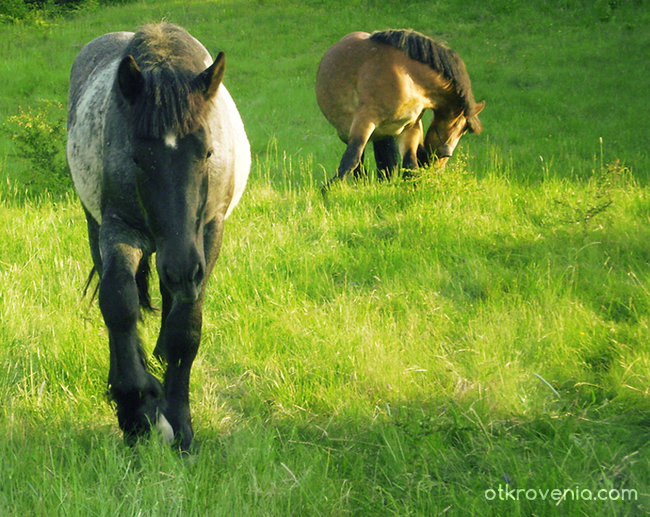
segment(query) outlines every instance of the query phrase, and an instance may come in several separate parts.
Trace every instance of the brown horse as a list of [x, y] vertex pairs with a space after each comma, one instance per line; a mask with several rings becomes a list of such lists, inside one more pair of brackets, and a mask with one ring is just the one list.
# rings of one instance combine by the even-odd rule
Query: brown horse
[[[486, 103], [476, 103], [472, 92], [470, 79], [463, 62], [456, 52], [424, 35], [411, 30], [389, 30], [371, 33], [355, 32], [347, 35], [327, 51], [321, 61], [317, 75], [316, 86], [317, 101], [325, 117], [336, 129], [341, 140], [347, 145], [336, 174], [323, 188], [324, 192], [334, 181], [342, 179], [351, 171], [359, 172], [367, 142], [372, 140], [379, 177], [390, 175], [399, 165], [400, 158], [404, 169], [414, 169], [434, 161], [436, 166], [443, 167], [451, 156], [462, 135], [468, 131], [479, 134], [482, 129], [478, 116]], [[427, 108], [433, 110], [434, 117], [425, 137], [422, 126], [422, 115]]]

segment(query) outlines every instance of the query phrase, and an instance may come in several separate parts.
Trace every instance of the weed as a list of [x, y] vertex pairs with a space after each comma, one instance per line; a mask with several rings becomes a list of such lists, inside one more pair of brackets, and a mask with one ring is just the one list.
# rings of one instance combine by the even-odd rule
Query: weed
[[569, 224], [580, 224], [585, 231], [594, 218], [602, 214], [614, 204], [614, 191], [630, 183], [632, 176], [629, 169], [622, 164], [617, 158], [614, 162], [603, 165], [591, 176], [583, 195], [564, 199], [554, 198], [555, 203], [560, 207], [563, 213], [560, 217], [561, 222]]

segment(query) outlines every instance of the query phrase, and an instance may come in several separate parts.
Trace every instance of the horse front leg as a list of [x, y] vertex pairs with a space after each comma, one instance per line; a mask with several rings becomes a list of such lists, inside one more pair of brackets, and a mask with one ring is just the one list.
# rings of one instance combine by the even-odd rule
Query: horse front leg
[[353, 176], [357, 179], [362, 178], [367, 176], [367, 171], [364, 162], [365, 153], [363, 151], [362, 153], [359, 162], [352, 172]]
[[[398, 138], [399, 151], [402, 157], [402, 168], [406, 171], [412, 171], [418, 168], [419, 165], [425, 165], [419, 161], [418, 149], [423, 146], [423, 133], [421, 115], [418, 121], [411, 127], [404, 130]], [[409, 177], [412, 173], [408, 172], [404, 172], [405, 177]]]
[[206, 274], [197, 300], [191, 303], [176, 301], [164, 283], [160, 283], [163, 305], [163, 319], [157, 344], [154, 353], [167, 362], [164, 386], [166, 401], [166, 416], [174, 431], [175, 443], [184, 451], [189, 451], [193, 436], [189, 398], [189, 389], [191, 369], [199, 348], [202, 330], [202, 310], [206, 284], [220, 251], [223, 234], [223, 217], [218, 217], [204, 225], [204, 244], [206, 268]]
[[99, 304], [109, 334], [110, 364], [108, 380], [110, 393], [117, 406], [117, 418], [127, 443], [132, 444], [138, 436], [145, 434], [153, 427], [158, 428], [166, 440], [170, 441], [173, 437], [171, 429], [164, 415], [164, 400], [162, 387], [159, 381], [146, 370], [137, 334], [137, 325], [140, 314], [138, 290], [135, 277], [143, 254], [142, 250], [122, 243], [113, 243], [102, 246], [103, 267], [99, 289]]
[[167, 363], [167, 370], [165, 375], [164, 390], [166, 401], [166, 416], [173, 430], [175, 443], [184, 451], [188, 451], [193, 438], [189, 397], [189, 388], [191, 369], [197, 354], [201, 338], [202, 320], [202, 294], [196, 302], [184, 303], [171, 300], [171, 295], [162, 284], [163, 297], [171, 301], [171, 307], [164, 321], [156, 351]]

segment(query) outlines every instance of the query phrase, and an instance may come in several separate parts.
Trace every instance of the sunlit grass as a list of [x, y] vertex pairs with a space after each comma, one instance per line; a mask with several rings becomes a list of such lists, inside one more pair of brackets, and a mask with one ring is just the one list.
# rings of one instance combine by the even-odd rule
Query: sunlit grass
[[[230, 54], [226, 81], [243, 114], [255, 154], [249, 188], [227, 224], [223, 249], [208, 288], [202, 345], [192, 374], [191, 397], [199, 454], [183, 459], [154, 437], [131, 450], [124, 445], [106, 391], [109, 345], [97, 303], [81, 294], [91, 265], [82, 210], [73, 194], [43, 192], [13, 154], [0, 156], [0, 327], [0, 515], [636, 515], [648, 513], [650, 334], [650, 201], [647, 184], [647, 149], [641, 147], [643, 118], [628, 112], [640, 103], [628, 90], [612, 92], [610, 77], [588, 62], [594, 51], [621, 54], [634, 76], [640, 56], [616, 50], [623, 38], [628, 49], [641, 39], [631, 3], [611, 11], [606, 22], [591, 4], [569, 10], [515, 2], [447, 4], [424, 2], [385, 4], [352, 1], [334, 18], [331, 7], [321, 3], [139, 2], [61, 21], [47, 28], [8, 26], [14, 46], [0, 43], [0, 54], [9, 55], [0, 75], [12, 78], [0, 94], [0, 114], [4, 117], [42, 97], [63, 101], [67, 67], [82, 43], [107, 30], [132, 29], [141, 22], [164, 17], [189, 27], [212, 50], [225, 47]], [[446, 38], [466, 59], [478, 98], [487, 98], [484, 136], [467, 136], [446, 171], [425, 170], [414, 180], [347, 180], [322, 199], [319, 186], [332, 174], [343, 148], [314, 105], [312, 73], [325, 46], [347, 31], [405, 25]], [[586, 77], [602, 74], [592, 86], [627, 107], [601, 125], [592, 110], [580, 126], [583, 109], [574, 92], [559, 104], [554, 103], [567, 89], [559, 79], [574, 48]], [[636, 501], [489, 501], [485, 491], [501, 487], [529, 489], [636, 489]], [[152, 352], [159, 326], [158, 314], [147, 314], [140, 330], [146, 352]], [[532, 68], [550, 37], [563, 43], [544, 68]], [[48, 44], [49, 67], [27, 65], [41, 43]], [[598, 22], [598, 45], [589, 47], [583, 34]], [[160, 305], [154, 272], [154, 302]], [[587, 106], [598, 100], [585, 92]]]
[[[503, 482], [503, 475], [524, 485], [598, 487], [604, 475], [612, 486], [643, 487], [647, 479], [644, 432], [650, 370], [647, 279], [648, 193], [623, 171], [613, 171], [605, 193], [599, 183], [549, 179], [525, 190], [502, 174], [476, 179], [461, 160], [443, 174], [425, 170], [417, 181], [349, 182], [334, 189], [324, 204], [310, 171], [280, 159], [258, 163], [258, 175], [228, 225], [224, 248], [208, 291], [202, 348], [193, 373], [192, 394], [197, 440], [203, 445], [195, 464], [183, 464], [154, 443], [132, 453], [123, 448], [105, 392], [107, 344], [98, 308], [80, 295], [89, 264], [82, 213], [74, 199], [9, 204], [2, 213], [2, 333], [4, 461], [9, 461], [14, 447], [29, 447], [29, 463], [42, 463], [41, 475], [14, 465], [8, 494], [31, 505], [33, 497], [64, 509], [81, 501], [98, 514], [105, 514], [98, 499], [81, 495], [83, 485], [110, 485], [117, 477], [146, 484], [99, 490], [128, 514], [147, 504], [173, 514], [214, 504], [215, 514], [227, 515], [234, 507], [283, 515], [286, 511], [326, 513], [403, 512], [466, 505], [480, 513], [489, 507], [482, 492]], [[150, 351], [159, 325], [155, 315], [149, 315], [142, 334]], [[612, 203], [586, 221], [581, 207], [605, 197]], [[267, 170], [278, 167], [287, 181], [280, 188], [269, 183]], [[517, 458], [527, 456], [538, 468], [527, 471]], [[62, 482], [69, 469], [77, 471], [70, 484]], [[471, 465], [483, 474], [478, 479], [465, 469]], [[30, 482], [35, 490], [19, 488], [20, 479]], [[169, 494], [168, 508], [159, 504]]]

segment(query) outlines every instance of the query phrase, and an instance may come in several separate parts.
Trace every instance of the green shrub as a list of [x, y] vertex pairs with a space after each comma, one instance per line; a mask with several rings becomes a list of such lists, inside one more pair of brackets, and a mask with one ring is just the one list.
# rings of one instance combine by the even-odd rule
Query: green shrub
[[30, 10], [28, 5], [22, 0], [4, 0], [0, 5], [0, 21], [13, 21], [26, 18]]
[[46, 20], [78, 11], [90, 7], [99, 5], [106, 6], [128, 3], [131, 0], [0, 0], [0, 23], [5, 22], [30, 22], [42, 23]]
[[47, 100], [41, 100], [37, 108], [33, 109], [29, 106], [26, 110], [19, 106], [19, 113], [8, 117], [4, 124], [2, 129], [10, 138], [16, 150], [16, 155], [30, 164], [30, 168], [25, 171], [24, 183], [29, 186], [31, 190], [45, 189], [55, 192], [61, 192], [69, 189], [72, 184], [68, 171], [65, 156], [65, 144], [66, 140], [64, 106], [59, 102]]

